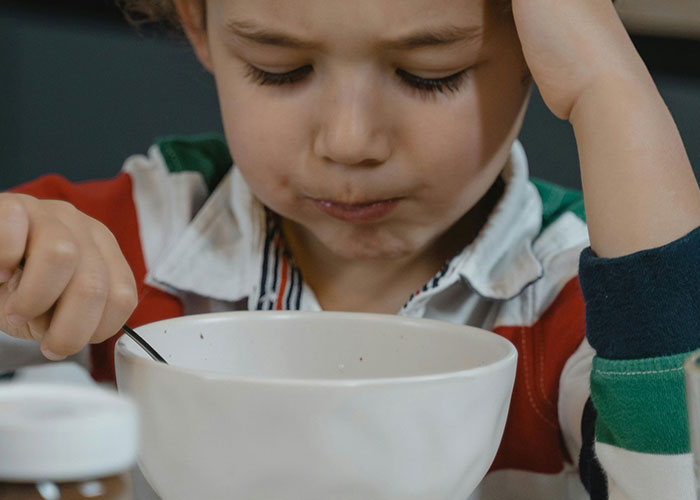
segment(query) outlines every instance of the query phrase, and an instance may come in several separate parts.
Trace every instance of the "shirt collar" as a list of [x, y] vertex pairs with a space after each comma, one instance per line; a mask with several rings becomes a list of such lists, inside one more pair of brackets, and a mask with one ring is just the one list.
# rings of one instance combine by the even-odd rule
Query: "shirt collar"
[[[253, 195], [239, 171], [233, 168], [221, 182], [164, 258], [153, 267], [147, 278], [148, 283], [172, 292], [183, 291], [220, 300], [231, 302], [258, 295], [268, 227], [265, 208]], [[542, 276], [543, 269], [532, 250], [532, 242], [541, 229], [542, 205], [535, 187], [528, 181], [527, 159], [520, 143], [515, 140], [507, 164], [502, 174], [505, 185], [504, 194], [475, 240], [453, 259], [447, 265], [432, 282], [431, 289], [443, 289], [437, 286], [461, 278], [480, 295], [492, 299], [505, 300], [517, 295], [528, 285]]]
[[520, 294], [523, 289], [543, 276], [543, 266], [533, 252], [532, 243], [541, 230], [542, 218], [542, 203], [535, 187], [529, 180], [527, 159], [523, 148], [519, 141], [514, 141], [509, 159], [501, 175], [505, 183], [504, 193], [475, 240], [451, 261], [445, 274], [456, 273], [464, 280], [482, 297], [500, 300], [507, 300]]
[[232, 168], [219, 184], [209, 198], [162, 260], [154, 266], [147, 277], [147, 282], [171, 292], [184, 291], [224, 301], [236, 301], [248, 296], [255, 290], [262, 263], [262, 249], [265, 237], [266, 219], [264, 207], [253, 195], [237, 168]]

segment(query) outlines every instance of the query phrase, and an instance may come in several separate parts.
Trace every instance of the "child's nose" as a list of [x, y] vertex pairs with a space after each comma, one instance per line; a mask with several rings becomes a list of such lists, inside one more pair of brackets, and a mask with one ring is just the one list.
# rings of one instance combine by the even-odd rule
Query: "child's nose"
[[385, 162], [391, 154], [390, 124], [387, 123], [387, 113], [383, 110], [381, 99], [371, 87], [359, 80], [352, 84], [344, 83], [342, 87], [326, 94], [318, 109], [320, 124], [314, 142], [314, 153], [327, 161], [348, 166], [374, 166]]

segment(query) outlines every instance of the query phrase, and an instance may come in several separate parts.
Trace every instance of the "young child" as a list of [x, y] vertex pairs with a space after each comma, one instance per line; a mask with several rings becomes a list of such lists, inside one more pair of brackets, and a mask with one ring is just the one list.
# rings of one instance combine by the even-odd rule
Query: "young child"
[[[287, 309], [365, 311], [435, 318], [487, 328], [511, 340], [519, 350], [517, 378], [505, 435], [492, 469], [473, 499], [695, 499], [681, 361], [700, 341], [695, 329], [700, 317], [696, 271], [700, 251], [700, 193], [675, 125], [609, 0], [512, 0], [512, 6], [497, 0], [166, 0], [128, 3], [182, 25], [199, 59], [216, 80], [227, 141], [210, 136], [162, 139], [144, 156], [131, 157], [116, 179], [75, 185], [51, 175], [0, 196], [0, 329], [15, 337], [37, 340], [46, 359], [60, 359], [90, 345], [92, 371], [97, 378], [113, 378], [112, 348], [119, 328], [183, 314], [238, 309]], [[524, 151], [517, 141], [533, 78], [552, 113], [572, 123], [579, 151], [588, 226], [584, 223], [581, 196], [529, 178]]]

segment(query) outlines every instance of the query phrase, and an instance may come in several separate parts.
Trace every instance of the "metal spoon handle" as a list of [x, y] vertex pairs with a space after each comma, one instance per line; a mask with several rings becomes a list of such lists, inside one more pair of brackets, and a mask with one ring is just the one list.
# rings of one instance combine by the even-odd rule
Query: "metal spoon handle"
[[127, 325], [123, 325], [122, 330], [143, 349], [148, 353], [151, 358], [157, 361], [167, 364], [164, 358], [157, 353], [145, 340]]

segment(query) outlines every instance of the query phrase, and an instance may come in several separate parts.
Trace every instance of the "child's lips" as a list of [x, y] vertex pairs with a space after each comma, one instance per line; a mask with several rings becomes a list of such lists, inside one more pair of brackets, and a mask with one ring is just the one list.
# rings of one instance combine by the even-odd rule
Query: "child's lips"
[[348, 204], [329, 200], [311, 198], [318, 209], [330, 216], [347, 222], [362, 223], [374, 222], [388, 215], [398, 204], [402, 198], [396, 198], [372, 201], [363, 203]]

